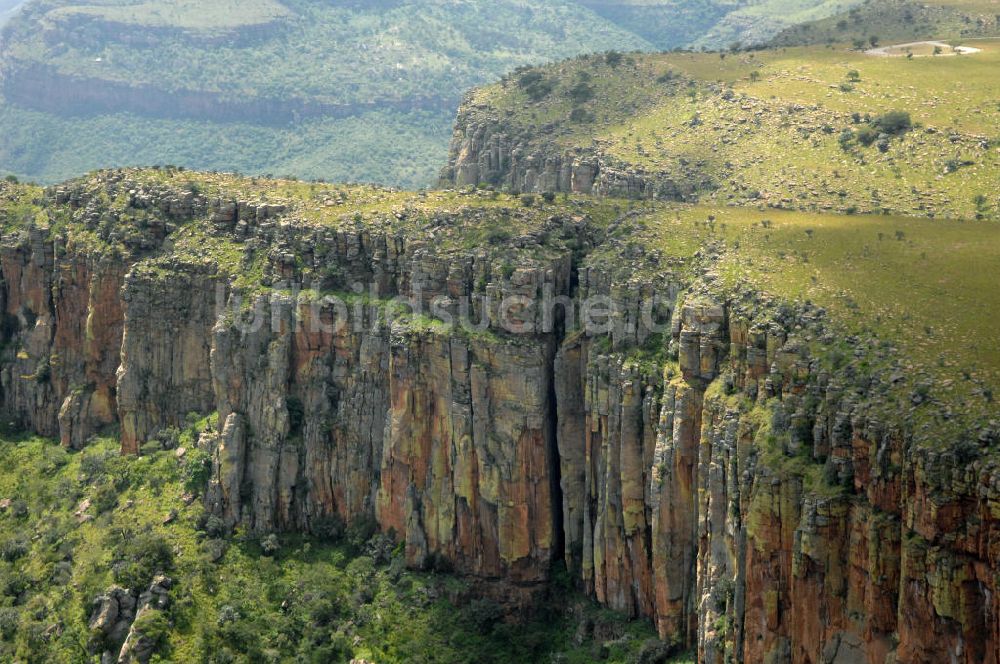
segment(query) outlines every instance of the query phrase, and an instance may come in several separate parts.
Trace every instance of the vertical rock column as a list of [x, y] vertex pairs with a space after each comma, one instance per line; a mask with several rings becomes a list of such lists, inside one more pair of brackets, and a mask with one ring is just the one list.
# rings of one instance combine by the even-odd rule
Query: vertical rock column
[[117, 388], [122, 450], [126, 453], [136, 453], [147, 438], [164, 426], [181, 426], [187, 413], [211, 413], [215, 408], [210, 367], [211, 333], [216, 321], [216, 279], [214, 271], [202, 265], [163, 265], [152, 263], [138, 266], [129, 273], [124, 286], [125, 324]]
[[448, 560], [460, 572], [522, 584], [545, 581], [554, 552], [556, 515], [550, 480], [556, 471], [550, 420], [551, 364], [554, 352], [550, 341], [527, 338], [504, 340], [408, 332], [395, 337], [391, 351], [389, 416], [386, 427], [377, 514], [382, 527], [406, 536], [408, 562], [421, 567], [438, 557]]

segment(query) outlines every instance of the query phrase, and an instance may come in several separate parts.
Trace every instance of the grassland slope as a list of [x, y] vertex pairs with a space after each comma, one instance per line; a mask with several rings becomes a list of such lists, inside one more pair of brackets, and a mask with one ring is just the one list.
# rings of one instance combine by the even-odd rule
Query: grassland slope
[[[500, 173], [479, 169], [481, 183], [490, 179], [514, 189], [542, 185], [543, 178], [525, 178], [526, 171], [539, 172], [562, 159], [567, 169], [585, 164], [598, 171], [596, 186], [641, 197], [672, 197], [709, 203], [847, 213], [866, 212], [944, 218], [997, 218], [1000, 206], [993, 184], [998, 179], [1000, 109], [996, 104], [1000, 48], [995, 41], [967, 41], [980, 52], [952, 57], [877, 58], [846, 47], [804, 47], [728, 53], [679, 53], [633, 56], [610, 65], [604, 57], [580, 58], [515, 76], [471, 94], [460, 118], [445, 179], [456, 181], [464, 167], [483, 159], [482, 141], [509, 140], [511, 156]], [[544, 80], [552, 91], [532, 97], [531, 80]]]

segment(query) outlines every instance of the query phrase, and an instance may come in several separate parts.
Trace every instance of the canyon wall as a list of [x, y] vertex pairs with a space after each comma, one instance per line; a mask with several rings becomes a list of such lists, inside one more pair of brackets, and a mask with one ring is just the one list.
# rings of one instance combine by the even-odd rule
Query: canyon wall
[[[563, 562], [582, 587], [603, 605], [654, 621], [663, 639], [697, 647], [702, 662], [996, 662], [1000, 660], [998, 586], [1000, 472], [985, 451], [1000, 435], [994, 428], [929, 444], [887, 398], [894, 378], [864, 367], [889, 353], [877, 340], [843, 334], [815, 305], [790, 306], [745, 290], [726, 290], [698, 272], [673, 273], [618, 247], [600, 226], [576, 214], [555, 214], [533, 232], [499, 247], [447, 250], [442, 242], [368, 226], [291, 224], [292, 208], [137, 183], [111, 173], [96, 192], [72, 185], [49, 191], [48, 215], [4, 236], [0, 258], [3, 313], [2, 405], [8, 421], [80, 448], [103, 426], [119, 424], [125, 452], [136, 453], [164, 427], [181, 425], [189, 413], [219, 412], [219, 425], [200, 441], [214, 458], [206, 503], [227, 525], [262, 534], [278, 531], [328, 532], [345, 522], [373, 521], [405, 542], [406, 558], [413, 567], [446, 567], [491, 583], [504, 600], [523, 603], [548, 580], [553, 565]], [[477, 321], [505, 295], [536, 303], [546, 292], [572, 302], [603, 295], [615, 306], [610, 326], [596, 333], [528, 306], [496, 311], [480, 329], [454, 328], [440, 320], [471, 296]], [[177, 228], [192, 224], [246, 256], [263, 255], [266, 290], [249, 292], [235, 270], [206, 253], [201, 261], [176, 252]], [[434, 315], [389, 317], [393, 297], [441, 307]], [[649, 300], [657, 302], [654, 331], [640, 325]], [[357, 282], [373, 285], [365, 297], [346, 295]], [[126, 199], [124, 213], [106, 203]], [[88, 231], [68, 235], [68, 222]], [[592, 250], [603, 241], [611, 257]]]

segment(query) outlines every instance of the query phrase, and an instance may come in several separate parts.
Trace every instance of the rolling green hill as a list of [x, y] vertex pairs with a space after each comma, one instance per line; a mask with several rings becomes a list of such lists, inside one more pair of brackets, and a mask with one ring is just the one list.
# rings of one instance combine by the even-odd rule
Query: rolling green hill
[[505, 0], [489, 3], [393, 0], [366, 3], [312, 0], [256, 0], [245, 2], [102, 0], [33, 0], [7, 27], [0, 52], [3, 79], [0, 115], [0, 171], [48, 182], [109, 165], [176, 163], [192, 167], [343, 180], [380, 181], [412, 187], [428, 185], [444, 156], [453, 115], [465, 90], [518, 67], [587, 52], [671, 49], [680, 46], [714, 46], [765, 40], [791, 23], [840, 12], [854, 3], [850, 0], [698, 0], [660, 0], [612, 3], [595, 0]]
[[[880, 57], [842, 47], [782, 49], [725, 54], [672, 54], [637, 56], [611, 67], [603, 58], [582, 58], [537, 70], [532, 76], [547, 81], [553, 90], [534, 101], [522, 75], [475, 92], [464, 110], [453, 145], [451, 169], [444, 176], [463, 186], [478, 157], [472, 132], [511, 136], [512, 149], [533, 157], [536, 165], [553, 156], [568, 163], [594, 162], [602, 170], [595, 185], [609, 193], [811, 211], [862, 212], [950, 218], [998, 217], [1000, 204], [995, 191], [984, 183], [1000, 178], [1000, 110], [996, 103], [1000, 45], [992, 41], [967, 41], [978, 52], [968, 55]], [[478, 182], [491, 178], [515, 189], [525, 187], [527, 164], [508, 164], [506, 171], [471, 178]]]

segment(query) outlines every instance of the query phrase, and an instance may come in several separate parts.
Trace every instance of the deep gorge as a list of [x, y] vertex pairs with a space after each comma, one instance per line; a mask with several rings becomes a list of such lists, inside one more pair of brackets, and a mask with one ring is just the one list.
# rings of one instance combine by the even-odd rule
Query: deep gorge
[[[937, 450], [914, 444], [911, 431], [886, 407], [887, 377], [863, 370], [862, 362], [883, 352], [875, 340], [843, 335], [819, 307], [778, 302], [748, 290], [728, 292], [712, 279], [710, 248], [694, 273], [664, 267], [576, 213], [554, 213], [538, 228], [495, 249], [449, 251], [423, 238], [347, 220], [335, 227], [294, 223], [295, 206], [258, 203], [147, 184], [121, 171], [47, 190], [50, 226], [37, 221], [4, 237], [0, 261], [4, 331], [2, 395], [4, 413], [22, 426], [79, 449], [103, 426], [119, 426], [123, 451], [136, 453], [164, 427], [180, 425], [188, 413], [218, 412], [220, 426], [198, 443], [214, 455], [207, 504], [227, 525], [256, 533], [320, 531], [332, 521], [370, 519], [405, 542], [406, 561], [416, 569], [440, 564], [483, 581], [489, 595], [511, 606], [528, 606], [559, 560], [602, 605], [654, 621], [663, 640], [697, 645], [700, 661], [882, 662], [997, 661], [997, 551], [997, 468], [958, 444]], [[550, 333], [513, 335], [498, 326], [472, 332], [419, 317], [386, 320], [383, 302], [400, 295], [449, 308], [474, 295], [518, 296], [537, 303], [545, 290], [578, 302], [601, 295], [615, 306], [611, 325], [598, 335], [556, 324]], [[336, 311], [287, 286], [299, 283], [323, 293], [348, 293], [354, 283], [373, 284], [377, 296], [349, 309], [352, 325], [332, 326]], [[204, 229], [203, 246], [236, 247], [240, 269], [176, 250], [176, 233], [192, 224]], [[669, 327], [661, 336], [644, 332], [641, 305], [654, 299]], [[505, 313], [517, 323], [543, 330], [542, 312], [529, 306]], [[266, 292], [254, 293], [239, 280], [260, 256]], [[833, 365], [823, 349], [846, 344], [855, 351]], [[442, 230], [460, 219], [447, 212], [437, 222]], [[632, 217], [626, 214], [613, 226], [626, 234]], [[88, 232], [67, 232], [60, 215]]]

